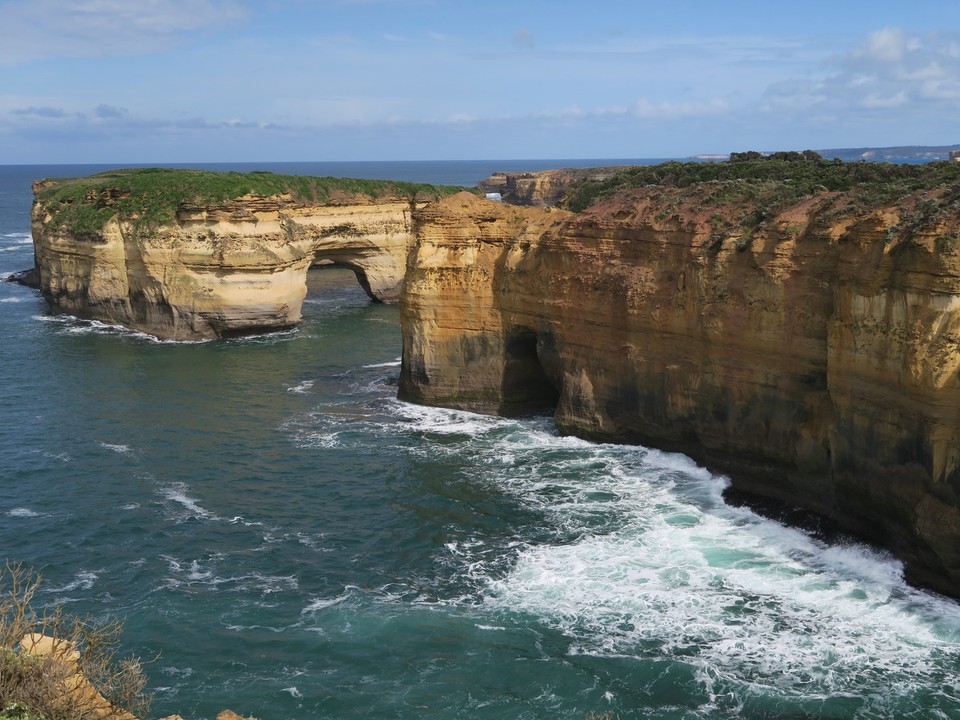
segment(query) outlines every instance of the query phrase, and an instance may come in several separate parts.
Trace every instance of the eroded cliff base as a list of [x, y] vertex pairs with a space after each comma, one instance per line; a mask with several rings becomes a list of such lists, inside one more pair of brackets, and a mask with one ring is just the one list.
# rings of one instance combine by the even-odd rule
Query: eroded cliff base
[[909, 580], [960, 597], [960, 188], [958, 168], [945, 163], [922, 168], [846, 165], [800, 155], [794, 159], [690, 167], [679, 164], [637, 169], [575, 187], [558, 203], [579, 212], [503, 205], [460, 194], [421, 209], [401, 304], [404, 345], [401, 398], [484, 412], [509, 413], [556, 395], [556, 421], [561, 431], [603, 441], [635, 442], [684, 453], [716, 472], [729, 475], [736, 489], [812, 510], [846, 531], [888, 548], [905, 561]]
[[828, 162], [804, 153], [712, 165], [679, 163], [573, 176], [556, 173], [518, 188], [530, 208], [492, 202], [468, 193], [394, 186], [355, 188], [321, 179], [228, 178], [228, 190], [172, 184], [164, 172], [111, 174], [84, 182], [37, 184], [33, 218], [39, 287], [54, 309], [122, 324], [180, 340], [287, 327], [298, 320], [308, 266], [321, 260], [351, 267], [371, 296], [387, 302], [400, 297], [403, 350], [399, 395], [413, 401], [488, 413], [521, 414], [553, 405], [560, 430], [603, 441], [636, 442], [683, 453], [731, 478], [735, 489], [810, 510], [898, 554], [911, 580], [960, 598], [960, 165], [897, 166]]

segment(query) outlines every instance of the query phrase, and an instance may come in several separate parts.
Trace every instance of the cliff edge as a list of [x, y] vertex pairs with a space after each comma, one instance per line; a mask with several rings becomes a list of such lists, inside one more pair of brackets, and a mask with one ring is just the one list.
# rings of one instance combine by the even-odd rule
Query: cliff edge
[[349, 186], [329, 179], [221, 178], [230, 188], [213, 192], [210, 180], [143, 171], [37, 185], [33, 229], [41, 291], [55, 309], [129, 325], [167, 338], [207, 337], [286, 326], [298, 320], [309, 264], [324, 258], [352, 267], [373, 298], [400, 299], [403, 351], [399, 395], [407, 400], [484, 412], [512, 414], [551, 408], [562, 431], [602, 440], [636, 442], [685, 453], [711, 469], [729, 475], [735, 488], [814, 511], [903, 558], [909, 580], [960, 598], [960, 163], [933, 163], [923, 166], [828, 162], [806, 152], [764, 159], [753, 153], [724, 164], [676, 163], [575, 175], [553, 173], [529, 185], [526, 202], [562, 207], [521, 207], [437, 188]]
[[517, 412], [555, 406], [556, 421], [564, 431], [601, 440], [637, 442], [686, 453], [711, 469], [730, 475], [733, 487], [809, 509], [836, 521], [842, 529], [884, 545], [905, 561], [908, 579], [960, 597], [960, 173], [945, 164], [925, 167], [848, 165], [800, 157], [796, 162], [769, 160], [711, 166], [680, 164], [637, 169], [571, 189], [562, 204], [586, 206], [578, 213], [506, 205], [459, 194], [418, 210], [418, 232], [401, 301], [404, 343], [400, 395], [410, 400], [484, 412]]

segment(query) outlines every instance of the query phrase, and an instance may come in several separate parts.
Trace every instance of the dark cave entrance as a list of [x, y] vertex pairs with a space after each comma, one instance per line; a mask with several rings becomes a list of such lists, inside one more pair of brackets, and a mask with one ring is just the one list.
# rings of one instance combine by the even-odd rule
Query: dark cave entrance
[[554, 411], [559, 399], [560, 377], [549, 370], [556, 364], [549, 361], [555, 353], [552, 336], [540, 335], [529, 329], [507, 331], [504, 341], [504, 362], [502, 386], [502, 405], [500, 410], [503, 414], [512, 416], [541, 414]]

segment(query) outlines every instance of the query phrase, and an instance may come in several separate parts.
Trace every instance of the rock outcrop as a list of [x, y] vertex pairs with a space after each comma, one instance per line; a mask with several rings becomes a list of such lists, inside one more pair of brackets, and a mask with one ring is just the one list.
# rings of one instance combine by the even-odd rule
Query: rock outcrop
[[39, 633], [28, 633], [19, 642], [20, 653], [49, 661], [44, 673], [52, 696], [48, 699], [65, 716], [103, 720], [138, 720], [134, 715], [110, 702], [88, 680], [81, 667], [81, 655], [71, 642]]
[[353, 268], [365, 290], [378, 301], [397, 301], [411, 233], [411, 206], [401, 201], [328, 207], [283, 208], [281, 199], [247, 198], [226, 205], [184, 208], [173, 223], [143, 233], [121, 218], [112, 218], [92, 242], [47, 225], [44, 205], [35, 204], [33, 217], [36, 261], [42, 294], [56, 311], [128, 326], [168, 339], [197, 339], [288, 327], [299, 322], [308, 268], [323, 259]]
[[503, 201], [510, 204], [539, 207], [552, 207], [558, 205], [574, 187], [586, 180], [599, 181], [609, 178], [625, 168], [625, 165], [604, 167], [560, 169], [535, 172], [496, 172], [478, 183], [478, 188], [487, 194], [499, 193]]
[[386, 301], [400, 295], [403, 350], [399, 395], [413, 401], [484, 412], [513, 414], [554, 407], [557, 424], [565, 431], [602, 440], [636, 442], [685, 453], [713, 470], [729, 475], [735, 488], [811, 510], [897, 553], [912, 580], [960, 598], [960, 174], [955, 163], [928, 168], [841, 164], [804, 157], [714, 165], [673, 163], [606, 175], [548, 173], [513, 191], [528, 205], [559, 203], [579, 211], [513, 206], [462, 193], [426, 205], [389, 197], [310, 203], [281, 194], [248, 194], [229, 201], [177, 204], [175, 219], [145, 228], [141, 215], [98, 213], [123, 199], [102, 189], [73, 203], [91, 211], [63, 224], [39, 188], [34, 209], [34, 236], [41, 291], [55, 308], [180, 339], [288, 326], [298, 320], [308, 266], [322, 257], [352, 267], [372, 296]]
[[820, 190], [755, 221], [761, 204], [754, 195], [736, 196], [728, 183], [705, 183], [679, 189], [650, 187], [622, 192], [578, 214], [508, 206], [460, 194], [419, 211], [417, 244], [411, 253], [401, 305], [404, 347], [400, 395], [410, 400], [484, 412], [519, 412], [556, 403], [556, 422], [565, 431], [602, 440], [637, 442], [686, 453], [715, 471], [729, 474], [734, 487], [812, 510], [838, 522], [841, 528], [882, 544], [905, 560], [909, 579], [958, 597], [960, 588], [960, 209], [943, 188], [866, 209], [848, 194]]
[[[351, 268], [370, 297], [380, 302], [397, 302], [412, 238], [412, 211], [423, 202], [415, 198], [420, 186], [388, 187], [375, 198], [354, 191], [305, 200], [284, 192], [269, 194], [250, 192], [227, 199], [201, 202], [177, 187], [185, 178], [210, 185], [219, 182], [276, 182], [286, 176], [203, 173], [196, 171], [154, 171], [69, 181], [77, 184], [81, 193], [64, 201], [57, 181], [37, 181], [32, 216], [36, 274], [41, 292], [55, 311], [122, 325], [165, 338], [181, 340], [209, 338], [289, 327], [300, 320], [308, 269], [317, 262], [331, 262]], [[160, 175], [159, 187], [148, 186], [141, 204], [130, 203], [132, 182], [145, 183]], [[144, 216], [157, 210], [150, 203], [158, 204], [179, 193], [165, 217], [145, 222]], [[124, 202], [135, 205], [136, 211], [124, 211]], [[290, 182], [314, 179], [287, 178]]]

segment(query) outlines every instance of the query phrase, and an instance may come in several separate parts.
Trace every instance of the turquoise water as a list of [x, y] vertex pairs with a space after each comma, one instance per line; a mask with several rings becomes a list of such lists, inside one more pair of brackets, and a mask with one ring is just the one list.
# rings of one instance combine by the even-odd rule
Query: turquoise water
[[[0, 283], [0, 547], [6, 557], [35, 565], [46, 577], [42, 603], [62, 602], [74, 612], [125, 617], [124, 650], [148, 658], [155, 714], [209, 719], [226, 706], [261, 718], [570, 718], [612, 710], [624, 718], [960, 718], [960, 608], [952, 601], [905, 586], [898, 562], [860, 544], [831, 545], [722, 502], [724, 482], [680, 455], [557, 437], [548, 418], [506, 420], [398, 403], [400, 340], [397, 308], [370, 304], [349, 271], [312, 271], [304, 324], [295, 331], [223, 342], [172, 344], [104, 325], [51, 316], [34, 290]], [[29, 179], [71, 169], [0, 168], [0, 275], [30, 266]], [[364, 174], [468, 183], [491, 170], [455, 164], [387, 163]], [[299, 172], [349, 175], [314, 167]]]

